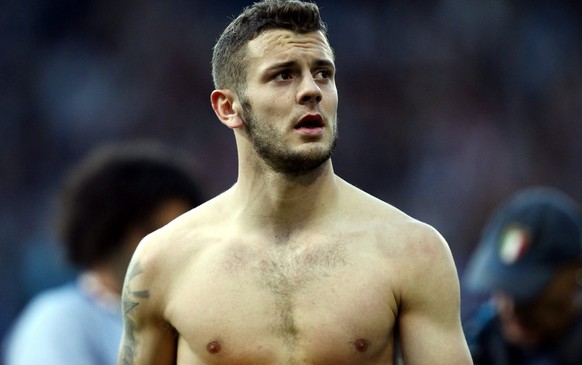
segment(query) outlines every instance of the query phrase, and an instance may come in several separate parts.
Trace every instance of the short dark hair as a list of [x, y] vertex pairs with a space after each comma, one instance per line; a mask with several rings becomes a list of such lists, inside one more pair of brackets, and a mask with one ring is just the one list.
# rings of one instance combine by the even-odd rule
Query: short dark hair
[[153, 227], [152, 217], [163, 203], [173, 199], [183, 200], [193, 208], [202, 202], [201, 193], [194, 177], [188, 168], [171, 152], [156, 144], [148, 143], [130, 143], [105, 146], [97, 149], [72, 169], [66, 178], [60, 192], [58, 211], [58, 228], [59, 240], [65, 247], [67, 258], [73, 265], [86, 269], [105, 261], [122, 247], [125, 234], [131, 227], [140, 227], [148, 233], [159, 227]]
[[295, 0], [263, 0], [243, 9], [242, 13], [229, 24], [219, 38], [213, 50], [212, 73], [215, 89], [230, 89], [240, 94], [245, 89], [246, 83], [245, 65], [246, 61], [246, 46], [248, 42], [260, 35], [263, 31], [274, 29], [284, 29], [299, 33], [308, 33], [314, 31], [320, 31], [327, 37], [327, 28], [321, 19], [318, 6], [314, 3]]

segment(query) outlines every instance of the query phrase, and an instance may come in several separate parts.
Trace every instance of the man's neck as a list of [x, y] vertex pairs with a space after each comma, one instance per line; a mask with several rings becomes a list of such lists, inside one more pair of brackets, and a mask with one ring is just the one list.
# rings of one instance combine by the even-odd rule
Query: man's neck
[[269, 229], [269, 225], [274, 230], [284, 230], [314, 221], [325, 216], [334, 202], [337, 195], [337, 184], [338, 178], [334, 173], [331, 161], [327, 161], [320, 168], [302, 176], [290, 176], [274, 172], [260, 173], [239, 173], [239, 178], [232, 190], [235, 206], [240, 207], [239, 216], [250, 224], [255, 224], [263, 229]]

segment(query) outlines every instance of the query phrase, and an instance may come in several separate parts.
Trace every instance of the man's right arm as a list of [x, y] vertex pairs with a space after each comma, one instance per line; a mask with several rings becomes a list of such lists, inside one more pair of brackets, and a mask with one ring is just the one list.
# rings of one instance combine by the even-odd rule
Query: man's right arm
[[129, 267], [125, 280], [122, 297], [122, 307], [124, 323], [123, 333], [119, 351], [118, 365], [174, 365], [176, 361], [176, 349], [177, 337], [174, 330], [166, 323], [161, 314], [160, 305], [160, 296], [163, 295], [152, 279], [155, 275], [155, 265], [137, 250]]

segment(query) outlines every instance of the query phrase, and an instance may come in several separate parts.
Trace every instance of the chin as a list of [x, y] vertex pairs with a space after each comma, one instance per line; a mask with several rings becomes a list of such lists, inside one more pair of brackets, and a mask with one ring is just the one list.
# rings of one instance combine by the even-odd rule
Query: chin
[[301, 176], [312, 172], [318, 169], [330, 159], [332, 153], [328, 150], [320, 150], [317, 151], [301, 152], [290, 153], [283, 156], [280, 156], [276, 159], [266, 160], [273, 170], [292, 176]]

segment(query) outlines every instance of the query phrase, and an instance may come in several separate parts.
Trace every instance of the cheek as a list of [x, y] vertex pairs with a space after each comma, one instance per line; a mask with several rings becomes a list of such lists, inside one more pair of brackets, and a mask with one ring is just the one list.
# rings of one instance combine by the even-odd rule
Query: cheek
[[257, 105], [256, 111], [261, 114], [264, 118], [269, 119], [277, 119], [285, 117], [289, 117], [292, 113], [294, 105], [292, 98], [288, 96], [280, 97], [275, 96], [271, 96], [266, 103]]
[[287, 99], [282, 99], [274, 97], [273, 96], [265, 106], [265, 112], [269, 114], [275, 114], [282, 111], [282, 110], [286, 108], [283, 106], [287, 105]]
[[336, 97], [332, 97], [324, 98], [322, 101], [322, 105], [325, 110], [330, 114], [335, 114], [337, 113], [338, 103], [337, 95], [334, 96]]

